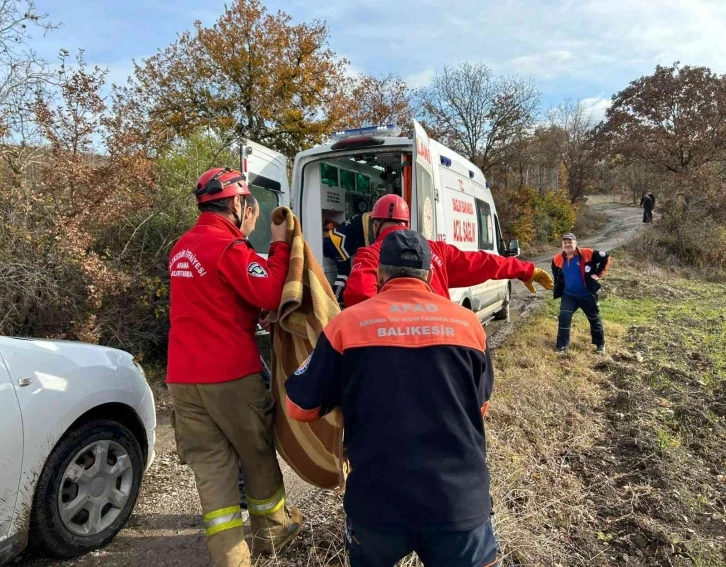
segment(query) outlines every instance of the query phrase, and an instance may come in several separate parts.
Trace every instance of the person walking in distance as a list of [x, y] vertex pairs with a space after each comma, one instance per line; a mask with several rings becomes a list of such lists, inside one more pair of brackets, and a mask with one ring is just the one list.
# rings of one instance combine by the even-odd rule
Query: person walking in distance
[[558, 354], [565, 354], [569, 345], [572, 318], [577, 309], [582, 309], [589, 321], [592, 341], [599, 353], [605, 353], [605, 337], [598, 304], [598, 292], [601, 287], [599, 280], [604, 277], [610, 265], [610, 257], [606, 252], [585, 248], [579, 248], [574, 233], [567, 233], [562, 238], [562, 252], [555, 256], [551, 266], [554, 282], [554, 299], [561, 298], [561, 302], [556, 347]]
[[653, 217], [653, 210], [655, 203], [655, 198], [654, 194], [650, 190], [642, 196], [640, 206], [644, 208], [643, 223], [652, 223]]
[[344, 310], [326, 326], [309, 358], [286, 381], [288, 415], [300, 421], [314, 421], [339, 406], [343, 414], [346, 450], [351, 466], [345, 490], [346, 540], [351, 567], [392, 567], [411, 552], [416, 552], [426, 567], [489, 567], [497, 564], [497, 543], [492, 526], [484, 419], [493, 388], [493, 370], [484, 330], [475, 313], [432, 291], [432, 251], [428, 241], [417, 232], [405, 229], [391, 232], [380, 244], [380, 262], [377, 269], [380, 292], [372, 298]]
[[255, 331], [261, 309], [278, 309], [289, 264], [289, 248], [285, 241], [286, 225], [271, 225], [272, 240], [267, 261], [257, 254], [247, 238], [254, 229], [259, 213], [259, 207], [240, 172], [226, 168], [213, 168], [199, 178], [194, 192], [200, 214], [197, 223], [178, 240], [170, 255], [170, 322], [167, 376], [166, 380], [174, 407], [173, 424], [179, 457], [193, 469], [203, 513], [209, 551], [214, 567], [250, 566], [250, 551], [244, 537], [239, 487], [239, 466], [243, 473], [250, 521], [253, 551], [272, 552], [287, 544], [300, 531], [302, 516], [297, 508], [287, 508], [282, 474], [277, 459], [272, 435], [274, 399], [263, 383], [263, 364], [255, 339]]

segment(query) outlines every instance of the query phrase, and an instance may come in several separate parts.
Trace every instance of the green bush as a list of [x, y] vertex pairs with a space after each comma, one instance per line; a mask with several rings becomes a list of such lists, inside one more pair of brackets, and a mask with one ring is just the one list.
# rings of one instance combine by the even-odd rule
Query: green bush
[[552, 191], [540, 192], [529, 186], [514, 190], [493, 189], [493, 191], [502, 230], [506, 239], [517, 238], [524, 247], [538, 243], [548, 243], [558, 239], [563, 234], [573, 229], [576, 219], [576, 208], [570, 201], [565, 191]]

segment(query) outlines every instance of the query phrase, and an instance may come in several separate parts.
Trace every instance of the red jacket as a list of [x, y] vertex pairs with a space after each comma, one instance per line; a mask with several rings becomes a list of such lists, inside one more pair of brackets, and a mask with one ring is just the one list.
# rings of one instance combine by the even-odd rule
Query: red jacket
[[263, 367], [254, 334], [261, 309], [278, 309], [289, 265], [289, 246], [282, 241], [271, 244], [267, 261], [257, 254], [239, 230], [223, 217], [214, 213], [202, 213], [196, 225], [181, 237], [171, 252], [169, 264], [170, 278], [170, 322], [167, 381], [173, 383], [218, 383], [234, 380], [262, 371]]
[[[464, 252], [452, 245], [438, 241], [428, 241], [432, 252], [432, 267], [434, 271], [431, 287], [435, 293], [450, 299], [449, 289], [477, 285], [489, 280], [516, 279], [527, 281], [532, 277], [535, 267], [533, 263], [521, 261], [515, 258], [504, 257], [484, 251]], [[393, 231], [404, 229], [404, 226], [394, 226], [383, 230], [371, 246], [359, 249], [355, 255], [351, 271], [344, 294], [345, 307], [349, 307], [376, 295], [378, 291], [376, 270], [379, 264], [380, 248], [385, 237]]]

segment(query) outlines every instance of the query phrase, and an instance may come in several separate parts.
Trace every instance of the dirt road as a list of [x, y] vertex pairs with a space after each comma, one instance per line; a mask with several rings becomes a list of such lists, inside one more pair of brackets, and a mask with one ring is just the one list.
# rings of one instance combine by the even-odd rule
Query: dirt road
[[[147, 473], [135, 512], [127, 526], [110, 545], [103, 549], [71, 561], [57, 561], [37, 556], [30, 552], [23, 555], [16, 563], [33, 567], [50, 566], [59, 567], [83, 567], [98, 566], [111, 567], [151, 565], [162, 567], [182, 565], [186, 567], [205, 567], [209, 565], [194, 480], [190, 468], [178, 464], [172, 430], [169, 423], [170, 401], [165, 389], [161, 385], [156, 392], [159, 425], [157, 431], [157, 460]], [[594, 207], [607, 213], [610, 220], [604, 231], [592, 238], [582, 240], [579, 245], [608, 250], [627, 242], [642, 226], [640, 209], [603, 203]], [[313, 518], [324, 510], [337, 505], [331, 494], [311, 487], [301, 480], [282, 462], [289, 502], [300, 506], [308, 518]], [[512, 305], [512, 324], [493, 322], [486, 327], [492, 346], [500, 345], [515, 326], [516, 320], [521, 318], [537, 304], [549, 295], [542, 292], [533, 297], [520, 282], [515, 282]], [[551, 254], [534, 259], [541, 268], [549, 270]], [[278, 565], [294, 565], [282, 557]], [[306, 530], [310, 531], [312, 522], [306, 522]]]

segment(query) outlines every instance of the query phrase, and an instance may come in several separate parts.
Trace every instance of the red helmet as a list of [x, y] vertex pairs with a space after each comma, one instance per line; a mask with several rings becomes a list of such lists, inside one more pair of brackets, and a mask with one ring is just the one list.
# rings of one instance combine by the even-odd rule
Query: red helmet
[[216, 200], [223, 199], [240, 195], [250, 195], [245, 176], [241, 172], [227, 168], [214, 168], [207, 171], [199, 177], [194, 193], [198, 204]]
[[410, 212], [409, 207], [405, 200], [399, 196], [394, 194], [388, 194], [380, 198], [375, 204], [371, 212], [371, 218], [377, 220], [386, 220], [410, 222]]

